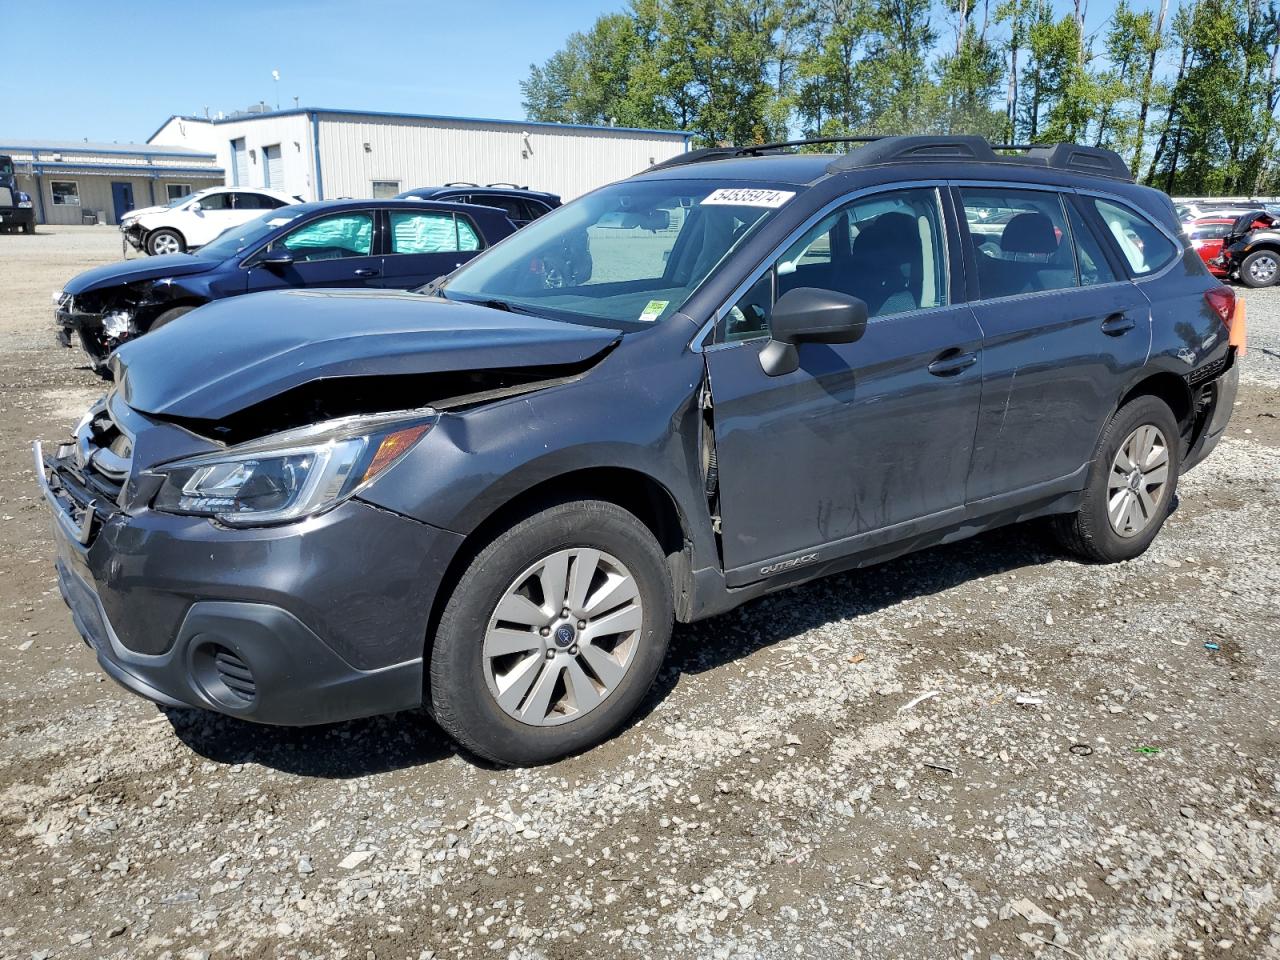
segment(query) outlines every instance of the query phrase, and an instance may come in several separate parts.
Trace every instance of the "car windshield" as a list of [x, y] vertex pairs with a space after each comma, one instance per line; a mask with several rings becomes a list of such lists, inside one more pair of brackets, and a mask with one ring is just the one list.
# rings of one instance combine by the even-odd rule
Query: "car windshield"
[[695, 290], [741, 242], [795, 195], [794, 189], [763, 184], [728, 184], [705, 180], [624, 181], [595, 191], [534, 222], [458, 271], [437, 291], [449, 299], [500, 304], [506, 308], [587, 324], [636, 329], [664, 320], [679, 310]]
[[169, 208], [173, 208], [182, 205], [192, 198], [195, 194], [188, 193], [169, 201], [165, 206]]
[[252, 220], [225, 230], [213, 240], [195, 251], [198, 256], [220, 260], [229, 258], [259, 244], [280, 227], [296, 219], [300, 212], [289, 211], [287, 207], [267, 212]]
[[0, 160], [0, 176], [7, 176], [12, 175], [14, 169], [11, 160], [6, 157]]

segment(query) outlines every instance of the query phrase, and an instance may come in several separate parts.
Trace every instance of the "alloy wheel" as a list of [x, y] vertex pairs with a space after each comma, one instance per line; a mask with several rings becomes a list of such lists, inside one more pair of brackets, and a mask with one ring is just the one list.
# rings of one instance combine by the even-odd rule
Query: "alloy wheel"
[[1275, 256], [1265, 255], [1254, 259], [1249, 266], [1250, 277], [1260, 285], [1267, 285], [1275, 280], [1279, 264]]
[[1108, 514], [1112, 528], [1120, 537], [1129, 538], [1141, 533], [1154, 521], [1169, 474], [1169, 452], [1166, 438], [1160, 429], [1149, 423], [1136, 428], [1121, 445], [1113, 461], [1108, 484]]
[[615, 692], [633, 664], [643, 622], [642, 604], [635, 578], [620, 561], [606, 553], [585, 546], [560, 550], [534, 563], [516, 578], [499, 600], [487, 626], [482, 651], [486, 683], [497, 704], [512, 718], [533, 726], [550, 726], [577, 719], [599, 706]]
[[177, 238], [170, 234], [165, 233], [155, 237], [151, 245], [155, 254], [159, 256], [166, 255], [175, 254], [180, 252], [179, 245]]

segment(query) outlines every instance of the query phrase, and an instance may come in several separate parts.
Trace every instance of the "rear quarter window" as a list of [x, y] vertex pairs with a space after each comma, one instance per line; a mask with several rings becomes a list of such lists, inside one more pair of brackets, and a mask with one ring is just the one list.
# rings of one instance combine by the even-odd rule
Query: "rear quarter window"
[[1095, 197], [1092, 201], [1097, 212], [1134, 275], [1141, 276], [1152, 274], [1169, 264], [1178, 254], [1178, 248], [1157, 226], [1130, 208]]

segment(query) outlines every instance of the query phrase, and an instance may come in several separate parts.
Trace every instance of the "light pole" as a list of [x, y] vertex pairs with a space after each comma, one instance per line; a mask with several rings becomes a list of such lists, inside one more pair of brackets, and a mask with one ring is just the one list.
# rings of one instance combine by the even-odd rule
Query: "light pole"
[[272, 77], [274, 82], [275, 104], [275, 108], [278, 112], [280, 108], [279, 103], [278, 86], [280, 78], [280, 73], [278, 69], [272, 69]]

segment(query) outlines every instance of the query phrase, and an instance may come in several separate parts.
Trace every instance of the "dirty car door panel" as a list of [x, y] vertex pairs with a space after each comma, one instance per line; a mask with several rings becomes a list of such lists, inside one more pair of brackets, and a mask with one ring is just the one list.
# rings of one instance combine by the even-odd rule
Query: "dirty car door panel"
[[[950, 306], [941, 217], [934, 191], [921, 189], [856, 200], [812, 228], [782, 255], [773, 270], [726, 311], [722, 343], [706, 351], [713, 405], [724, 557], [730, 583], [754, 580], [855, 549], [861, 536], [912, 522], [940, 523], [961, 513], [980, 398], [980, 329], [967, 305]], [[866, 301], [872, 318], [858, 342], [844, 344], [800, 343], [797, 371], [767, 376], [759, 357], [767, 342], [758, 332], [772, 307], [769, 277], [781, 292], [799, 286], [833, 289]]]

